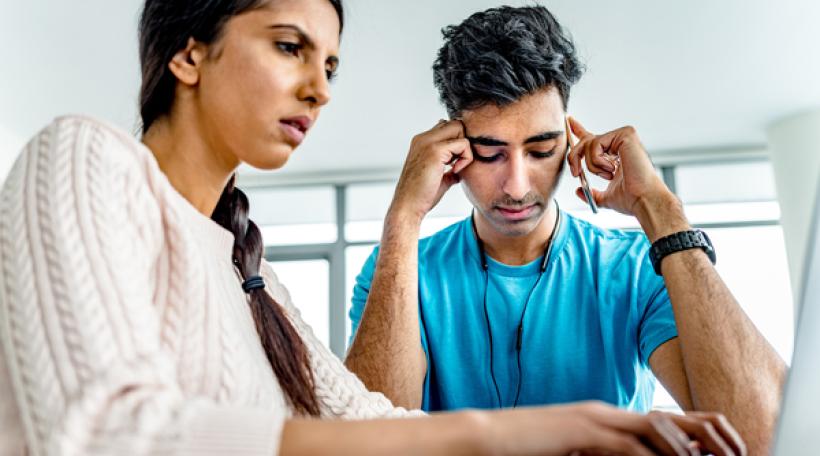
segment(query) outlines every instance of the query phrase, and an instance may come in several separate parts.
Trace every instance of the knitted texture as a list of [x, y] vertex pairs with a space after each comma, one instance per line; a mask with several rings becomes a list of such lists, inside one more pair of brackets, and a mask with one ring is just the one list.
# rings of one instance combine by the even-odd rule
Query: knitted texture
[[[0, 454], [276, 454], [284, 422], [293, 415], [262, 349], [239, 276], [231, 261], [233, 235], [197, 211], [170, 184], [148, 149], [129, 135], [94, 119], [74, 116], [59, 118], [32, 139], [16, 162], [0, 195]], [[414, 416], [422, 414], [394, 407], [382, 394], [370, 393], [313, 334], [270, 266], [264, 262], [261, 273], [273, 298], [281, 304], [308, 348], [323, 418], [349, 419]]]

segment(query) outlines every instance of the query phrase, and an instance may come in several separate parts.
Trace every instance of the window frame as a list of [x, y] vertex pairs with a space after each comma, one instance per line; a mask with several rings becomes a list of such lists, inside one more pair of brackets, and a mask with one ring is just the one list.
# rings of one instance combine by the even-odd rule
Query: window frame
[[[332, 176], [309, 176], [273, 179], [269, 176], [254, 175], [249, 178], [239, 178], [239, 186], [269, 189], [302, 186], [332, 186], [335, 194], [335, 205], [336, 241], [331, 243], [266, 246], [264, 256], [267, 261], [282, 261], [323, 259], [329, 262], [329, 332], [330, 350], [342, 359], [345, 355], [347, 342], [346, 333], [348, 303], [346, 301], [347, 291], [346, 248], [372, 245], [380, 239], [349, 241], [346, 236], [347, 210], [347, 189], [351, 185], [395, 182], [399, 175], [398, 171], [381, 170], [368, 174], [336, 177]], [[720, 165], [758, 161], [770, 161], [765, 149], [737, 148], [709, 154], [663, 154], [654, 157], [663, 180], [673, 193], [677, 193], [675, 178], [675, 167], [695, 164], [706, 165]], [[732, 228], [747, 228], [763, 226], [780, 226], [780, 219], [764, 219], [764, 220], [694, 224], [693, 227], [701, 229]]]

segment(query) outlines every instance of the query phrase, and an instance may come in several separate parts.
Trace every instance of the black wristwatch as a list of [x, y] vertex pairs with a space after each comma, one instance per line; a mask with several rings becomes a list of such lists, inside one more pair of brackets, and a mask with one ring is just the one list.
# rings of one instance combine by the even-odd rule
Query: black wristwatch
[[649, 252], [649, 256], [654, 269], [657, 275], [662, 275], [661, 270], [661, 261], [668, 255], [677, 252], [695, 248], [701, 248], [708, 256], [713, 265], [716, 263], [716, 255], [711, 241], [704, 231], [700, 230], [690, 230], [675, 233], [659, 239], [653, 243]]

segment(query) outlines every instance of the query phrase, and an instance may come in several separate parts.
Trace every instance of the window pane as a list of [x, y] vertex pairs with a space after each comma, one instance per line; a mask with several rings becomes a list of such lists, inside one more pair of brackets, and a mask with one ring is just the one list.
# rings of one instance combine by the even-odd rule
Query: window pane
[[780, 217], [780, 209], [777, 201], [762, 201], [760, 202], [718, 203], [700, 204], [691, 204], [685, 205], [685, 210], [688, 220], [693, 224], [747, 222], [778, 221]]
[[329, 346], [329, 264], [327, 260], [321, 259], [314, 260], [284, 261], [269, 261], [282, 284], [288, 289], [294, 304], [300, 310], [302, 319], [311, 326], [315, 335], [325, 346]]
[[[747, 228], [731, 228], [709, 229], [708, 233], [714, 244], [717, 254], [716, 268], [724, 281], [749, 317], [782, 358], [789, 364], [792, 355], [794, 330], [793, 323], [793, 305], [782, 229], [778, 226], [759, 226]], [[658, 383], [656, 391], [654, 407], [664, 409], [673, 409], [677, 408], [669, 394]]]
[[383, 182], [379, 183], [357, 184], [348, 186], [346, 193], [346, 204], [345, 236], [347, 240], [352, 242], [371, 241], [380, 239], [382, 230], [383, 219], [392, 200], [396, 182]]
[[356, 278], [361, 271], [364, 264], [368, 257], [371, 253], [375, 244], [364, 245], [348, 247], [345, 254], [346, 262], [346, 276], [345, 281], [346, 285], [345, 316], [345, 348], [347, 348], [347, 342], [351, 334], [351, 321], [349, 317], [349, 312], [351, 304], [353, 288], [356, 282]]
[[252, 188], [246, 191], [250, 202], [250, 217], [261, 229], [265, 245], [288, 245], [336, 242], [335, 203], [335, 193], [333, 187], [323, 186], [321, 187], [272, 188]]
[[685, 204], [724, 202], [770, 201], [775, 200], [776, 196], [773, 170], [770, 161], [756, 161], [754, 162], [695, 165], [680, 165], [675, 167], [675, 181], [678, 195]]
[[792, 356], [794, 328], [793, 300], [782, 228], [778, 226], [759, 226], [761, 227], [711, 229], [707, 231], [714, 244], [717, 255], [716, 268], [727, 285], [750, 318], [785, 361], [790, 360]]
[[[353, 242], [375, 241], [381, 239], [383, 221], [392, 199], [396, 182], [388, 183], [360, 184], [348, 186], [347, 195], [347, 218], [345, 228], [345, 235], [347, 240]], [[432, 211], [423, 220], [420, 233], [421, 237], [428, 236], [449, 225], [468, 216], [472, 207], [460, 186], [454, 186], [445, 195]]]

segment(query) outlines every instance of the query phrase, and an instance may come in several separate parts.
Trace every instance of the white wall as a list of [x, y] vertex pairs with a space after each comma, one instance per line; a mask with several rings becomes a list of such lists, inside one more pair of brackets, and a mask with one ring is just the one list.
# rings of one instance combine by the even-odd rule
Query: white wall
[[0, 125], [0, 182], [4, 181], [7, 174], [24, 144], [23, 140], [14, 135], [6, 128]]

